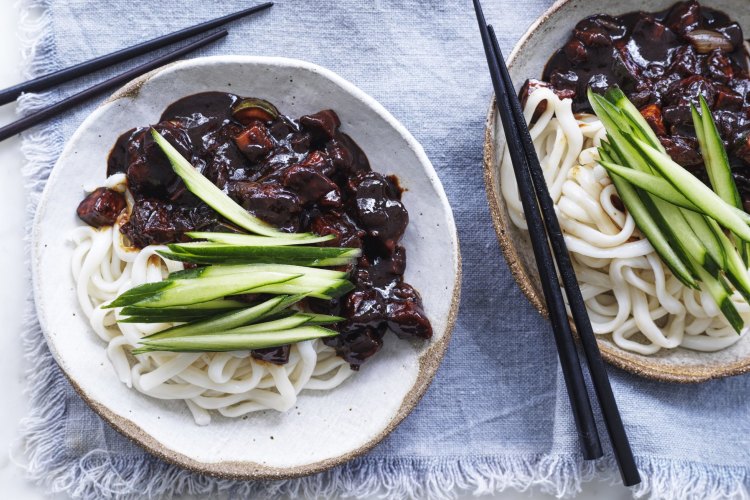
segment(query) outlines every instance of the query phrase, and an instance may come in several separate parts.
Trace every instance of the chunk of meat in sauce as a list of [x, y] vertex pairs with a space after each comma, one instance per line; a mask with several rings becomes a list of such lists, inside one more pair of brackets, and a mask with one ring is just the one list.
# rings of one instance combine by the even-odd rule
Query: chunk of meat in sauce
[[255, 122], [234, 137], [234, 141], [241, 152], [251, 161], [256, 161], [266, 156], [274, 148], [274, 141], [267, 128], [261, 123]]
[[342, 205], [341, 194], [337, 185], [329, 178], [314, 168], [309, 166], [301, 165], [295, 165], [284, 172], [282, 180], [283, 185], [298, 194], [302, 204], [318, 203], [322, 206], [329, 207], [339, 207]]
[[187, 207], [156, 199], [143, 199], [134, 206], [129, 219], [121, 228], [122, 233], [126, 235], [132, 244], [141, 248], [154, 244], [163, 244], [183, 240], [185, 232], [207, 229], [215, 223], [215, 216], [213, 211], [204, 204], [197, 207]]
[[396, 244], [403, 234], [408, 223], [408, 214], [400, 199], [400, 193], [390, 180], [381, 174], [374, 172], [361, 173], [349, 180], [349, 187], [353, 194], [354, 203], [353, 212], [371, 238], [378, 242], [388, 253], [393, 251]]
[[281, 365], [288, 363], [290, 353], [291, 345], [284, 345], [284, 346], [265, 348], [252, 350], [251, 353], [252, 357], [256, 359], [274, 364]]
[[300, 124], [304, 130], [310, 132], [314, 140], [325, 142], [334, 138], [341, 124], [339, 117], [334, 111], [329, 109], [310, 115], [305, 115], [300, 118]]
[[421, 299], [418, 293], [412, 286], [405, 283], [398, 283], [390, 293], [392, 298], [388, 303], [387, 312], [388, 327], [400, 337], [414, 337], [428, 339], [432, 337], [432, 330], [431, 325], [422, 307]]
[[704, 164], [698, 146], [697, 139], [683, 136], [663, 136], [659, 138], [669, 155], [674, 159], [674, 161], [685, 167], [698, 166]]
[[350, 364], [351, 368], [357, 370], [369, 358], [376, 354], [383, 347], [383, 336], [385, 332], [385, 327], [376, 328], [372, 327], [356, 327], [350, 330], [341, 329], [338, 336], [326, 338], [323, 342], [327, 345], [334, 348], [340, 357]]
[[310, 225], [312, 231], [321, 236], [334, 235], [334, 238], [321, 244], [325, 246], [341, 247], [362, 248], [363, 244], [363, 239], [367, 233], [358, 227], [346, 213], [333, 210], [323, 213], [319, 213], [312, 218]]
[[[144, 130], [135, 140], [137, 144], [137, 151], [129, 165], [127, 171], [128, 187], [136, 193], [148, 196], [165, 197], [173, 199], [174, 195], [184, 191], [184, 184], [174, 171], [169, 161], [148, 131]], [[161, 134], [184, 156], [190, 158], [192, 145], [189, 136], [183, 127], [178, 122], [163, 122], [153, 127]]]
[[126, 201], [123, 194], [112, 189], [101, 187], [95, 190], [85, 197], [81, 202], [77, 208], [77, 215], [81, 220], [94, 227], [99, 227], [113, 225], [120, 214], [126, 207]]
[[370, 171], [370, 167], [368, 159], [364, 152], [355, 141], [350, 138], [347, 134], [339, 132], [336, 137], [327, 143], [325, 147], [326, 152], [336, 170], [335, 174], [346, 176], [350, 176], [360, 172]]
[[268, 223], [287, 230], [296, 230], [299, 225], [299, 214], [302, 209], [300, 200], [294, 193], [277, 184], [268, 184], [256, 182], [239, 181], [228, 184], [228, 194], [248, 211]]

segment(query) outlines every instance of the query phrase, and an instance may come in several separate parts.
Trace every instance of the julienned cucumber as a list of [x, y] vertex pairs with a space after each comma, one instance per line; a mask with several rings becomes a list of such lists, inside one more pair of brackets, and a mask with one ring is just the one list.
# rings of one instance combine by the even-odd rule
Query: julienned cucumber
[[230, 245], [251, 246], [282, 246], [312, 244], [329, 241], [336, 237], [333, 235], [328, 235], [303, 239], [283, 237], [273, 237], [232, 233], [206, 232], [187, 232], [186, 235], [191, 238], [198, 240], [206, 240], [217, 243], [221, 243]]
[[178, 326], [144, 337], [151, 339], [200, 334], [233, 329], [242, 326], [256, 322], [279, 313], [302, 299], [304, 295], [282, 296], [272, 298], [254, 306], [239, 310], [217, 315], [204, 320]]
[[[691, 112], [696, 133], [703, 156], [706, 169], [714, 191], [731, 206], [744, 213], [741, 198], [732, 174], [731, 167], [721, 138], [707, 103], [701, 95], [700, 100], [701, 114], [691, 104]], [[738, 245], [739, 250], [746, 265], [750, 263], [750, 243], [744, 242]]]
[[[683, 283], [691, 287], [697, 287], [696, 276], [688, 259], [687, 249], [696, 247], [693, 234], [676, 231], [672, 228], [671, 221], [683, 219], [680, 208], [646, 192], [638, 192], [640, 201], [656, 225], [655, 229], [649, 228], [650, 234], [646, 235], [666, 264]], [[600, 149], [619, 163], [630, 166], [635, 170], [647, 174], [654, 174], [655, 172], [639, 152], [636, 146], [629, 137], [629, 133], [642, 137], [648, 137], [649, 133], [640, 129], [639, 122], [631, 120], [630, 116], [626, 114], [602, 97], [589, 92], [592, 106], [607, 128], [607, 142], [603, 142]]]
[[[634, 219], [638, 227], [676, 277], [686, 285], [692, 288], [698, 288], [698, 284], [691, 274], [693, 274], [682, 259], [674, 250], [645, 205], [634, 187], [624, 179], [614, 174], [611, 177], [621, 199]], [[599, 153], [606, 156], [606, 152], [602, 151]]]
[[257, 288], [300, 278], [303, 275], [273, 272], [259, 272], [212, 278], [207, 278], [188, 280], [166, 280], [158, 283], [161, 287], [153, 287], [150, 283], [136, 287], [122, 294], [109, 304], [103, 307], [109, 308], [133, 305], [150, 308], [159, 308], [195, 304], [231, 295], [243, 293]]
[[603, 166], [608, 172], [616, 174], [635, 186], [649, 193], [659, 197], [675, 205], [692, 210], [698, 210], [696, 206], [686, 198], [667, 181], [661, 177], [631, 168], [625, 167], [612, 162], [602, 160], [598, 163]]
[[[692, 110], [697, 133], [714, 191], [671, 160], [658, 139], [639, 112], [617, 88], [607, 93], [607, 99], [589, 92], [590, 102], [607, 129], [607, 142], [602, 142], [599, 149], [602, 166], [608, 170], [623, 202], [634, 217], [638, 226], [676, 276], [685, 282], [684, 276], [676, 267], [682, 263], [712, 297], [731, 326], [738, 332], [743, 328], [743, 321], [731, 299], [732, 292], [727, 279], [746, 300], [750, 300], [750, 278], [746, 264], [750, 251], [750, 216], [743, 211], [720, 137], [707, 106], [702, 102], [703, 116]], [[724, 233], [719, 224], [732, 231], [736, 238], [735, 245]], [[644, 231], [644, 211], [653, 218], [646, 219]], [[737, 244], [743, 254], [738, 253]]]
[[654, 132], [640, 112], [627, 97], [618, 87], [612, 87], [606, 93], [606, 100], [610, 102], [624, 114], [629, 120], [637, 134], [643, 139], [662, 152], [666, 152], [663, 146]]
[[744, 321], [731, 301], [731, 292], [725, 287], [720, 278], [718, 279], [711, 275], [704, 269], [699, 266], [695, 266], [701, 280], [709, 294], [710, 294], [729, 323], [736, 332], [740, 333], [744, 325]]
[[200, 277], [205, 278], [223, 277], [238, 274], [252, 273], [265, 271], [286, 273], [293, 274], [303, 274], [307, 276], [334, 279], [346, 279], [348, 275], [347, 272], [324, 269], [303, 267], [303, 266], [276, 264], [248, 264], [244, 265], [233, 265], [209, 266], [170, 273], [168, 280], [189, 279]]
[[656, 169], [678, 190], [704, 213], [709, 216], [744, 240], [750, 242], [750, 227], [732, 209], [733, 207], [729, 205], [712, 190], [674, 161], [667, 155], [660, 152], [639, 139], [634, 139], [635, 143]]
[[303, 326], [296, 328], [280, 331], [237, 334], [229, 332], [150, 340], [142, 340], [142, 347], [132, 350], [133, 354], [139, 354], [156, 351], [195, 352], [220, 352], [257, 349], [280, 346], [320, 338], [335, 336], [338, 332], [318, 326]]
[[233, 300], [221, 299], [184, 306], [169, 307], [160, 309], [146, 308], [134, 306], [127, 306], [122, 308], [117, 322], [138, 323], [156, 323], [187, 322], [202, 319], [211, 316], [231, 312], [248, 306], [245, 303]]
[[711, 112], [704, 98], [700, 96], [700, 101], [702, 117], [696, 122], [697, 114], [695, 108], [691, 106], [696, 131], [702, 126], [702, 132], [698, 136], [707, 172], [713, 188], [717, 195], [734, 207], [741, 208], [741, 199], [733, 178], [727, 154], [715, 123], [711, 116]]
[[[669, 181], [657, 175], [650, 174], [620, 165], [613, 162], [603, 160], [598, 162], [607, 170], [627, 180], [636, 187], [678, 206], [693, 211], [700, 212], [700, 209], [696, 206], [676, 189]], [[750, 215], [743, 210], [733, 207], [735, 214], [748, 224], [750, 224]]]
[[203, 264], [232, 264], [276, 262], [274, 263], [308, 266], [333, 266], [344, 265], [351, 262], [361, 255], [361, 250], [356, 248], [321, 247], [303, 246], [281, 246], [271, 247], [230, 245], [208, 242], [198, 242], [183, 244], [168, 244], [169, 251], [158, 251], [162, 256], [175, 260]]

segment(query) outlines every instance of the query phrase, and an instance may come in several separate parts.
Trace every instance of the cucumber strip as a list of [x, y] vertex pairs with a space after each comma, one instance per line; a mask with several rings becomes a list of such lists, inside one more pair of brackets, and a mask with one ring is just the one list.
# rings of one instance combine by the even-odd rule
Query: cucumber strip
[[641, 151], [669, 182], [705, 214], [711, 217], [745, 241], [750, 241], [750, 227], [737, 215], [732, 206], [728, 204], [692, 174], [676, 163], [667, 155], [660, 152], [644, 142], [634, 137], [634, 141]]
[[339, 322], [345, 320], [345, 318], [338, 316], [326, 315], [322, 314], [304, 313], [300, 313], [308, 317], [307, 325], [326, 325]]
[[[704, 246], [714, 263], [721, 269], [727, 270], [727, 256], [723, 246], [719, 240], [714, 228], [710, 223], [717, 224], [713, 220], [693, 211], [683, 210], [682, 213], [689, 227], [703, 246]], [[721, 233], [721, 229], [716, 224], [716, 228]]]
[[624, 134], [633, 130], [628, 121], [621, 112], [610, 103], [603, 98], [589, 91], [590, 102], [597, 116], [603, 123], [607, 132], [607, 136], [609, 144], [615, 152], [621, 161], [620, 163], [643, 172], [654, 174], [653, 170], [634, 146], [627, 141]]
[[[669, 219], [670, 225], [670, 229], [675, 236], [675, 241], [680, 247], [685, 255], [689, 255], [691, 259], [713, 276], [718, 276], [720, 271], [719, 263], [713, 259], [705, 245], [697, 236], [690, 224], [681, 210], [677, 209], [673, 213]], [[713, 239], [713, 233], [706, 227]], [[703, 219], [699, 214], [698, 218]], [[722, 256], [718, 255], [719, 259]]]
[[[140, 307], [135, 309], [145, 312], [130, 313], [125, 316], [121, 316], [117, 321], [119, 323], [185, 323], [203, 320], [214, 315], [230, 313], [236, 311], [232, 309], [209, 311], [190, 311], [177, 314], [169, 310], [163, 311], [159, 309]], [[134, 306], [126, 306], [130, 308]]]
[[744, 326], [744, 322], [731, 300], [731, 295], [722, 281], [714, 277], [701, 267], [696, 265], [695, 267], [704, 288], [714, 300], [725, 317], [734, 330], [739, 334]]
[[102, 306], [102, 308], [111, 308], [124, 306], [133, 304], [175, 286], [170, 280], [165, 280], [158, 282], [146, 283], [130, 289], [117, 297], [110, 303]]
[[346, 278], [348, 273], [340, 271], [281, 264], [247, 264], [245, 265], [236, 265], [210, 266], [191, 270], [174, 272], [168, 276], [170, 280], [178, 279], [209, 278], [220, 277], [244, 273], [265, 272], [276, 272], [305, 275], [305, 276], [325, 278], [333, 280]]
[[268, 247], [246, 246], [237, 246], [204, 242], [183, 244], [168, 244], [169, 251], [159, 251], [158, 253], [167, 258], [180, 261], [207, 264], [275, 263], [318, 267], [348, 264], [361, 255], [361, 249], [353, 248], [293, 246]]
[[354, 289], [354, 285], [345, 280], [338, 280], [327, 287], [321, 287], [311, 291], [311, 287], [292, 282], [280, 283], [272, 284], [254, 289], [253, 293], [286, 294], [308, 293], [310, 297], [328, 300], [339, 297]]
[[280, 346], [320, 338], [336, 336], [338, 332], [318, 326], [304, 326], [282, 331], [241, 334], [235, 334], [227, 332], [205, 335], [159, 339], [152, 341], [141, 341], [142, 346], [130, 351], [135, 354], [157, 351], [184, 352], [218, 352], [248, 350]]
[[239, 335], [243, 334], [265, 332], [273, 332], [286, 330], [299, 327], [307, 324], [310, 318], [305, 315], [299, 314], [295, 314], [287, 317], [274, 320], [231, 329], [220, 333], [233, 334]]
[[299, 239], [299, 238], [275, 237], [242, 234], [236, 233], [201, 232], [186, 232], [185, 234], [191, 238], [233, 245], [250, 246], [283, 246], [320, 243], [332, 240], [336, 237], [332, 234], [311, 238]]
[[245, 309], [215, 316], [200, 321], [178, 326], [144, 337], [144, 339], [151, 339], [203, 334], [228, 330], [249, 324], [278, 313], [302, 299], [305, 295], [297, 295], [293, 296], [277, 296], [261, 303]]
[[709, 223], [717, 238], [717, 240], [722, 247], [726, 256], [726, 276], [732, 284], [748, 303], [750, 303], [750, 274], [747, 266], [741, 257], [736, 248], [730, 240], [724, 233], [715, 221], [708, 219]]
[[[198, 256], [189, 254], [175, 253], [167, 251], [157, 251], [161, 256], [168, 259], [180, 262], [186, 262], [205, 265], [231, 265], [242, 264], [252, 262], [268, 262], [273, 259], [260, 259], [229, 257], [220, 257]], [[290, 259], [280, 260], [285, 263], [315, 267], [337, 267], [349, 265], [353, 262], [354, 258], [342, 257], [335, 257], [331, 258], [305, 260], [299, 259]]]
[[105, 307], [109, 308], [133, 305], [150, 308], [159, 308], [194, 304], [248, 291], [257, 288], [296, 279], [302, 275], [271, 272], [259, 272], [233, 275], [215, 278], [208, 278], [197, 280], [171, 280], [163, 282], [168, 285], [155, 292], [142, 294], [139, 290], [143, 285], [125, 292]]
[[[733, 176], [725, 148], [710, 110], [705, 100], [701, 95], [700, 102], [702, 117], [691, 104], [691, 111], [697, 136], [711, 184], [715, 192], [728, 203], [744, 213], [742, 202]], [[747, 266], [750, 262], [750, 243], [739, 241], [740, 238], [736, 238], [739, 251]]]
[[[651, 194], [680, 207], [696, 212], [702, 212], [699, 208], [678, 191], [674, 187], [671, 183], [662, 177], [643, 172], [614, 163], [615, 162], [604, 160], [598, 162], [607, 170], [615, 173], [622, 177], [635, 186]], [[745, 223], [750, 224], [750, 214], [740, 209], [733, 207], [736, 215], [742, 219]]]
[[701, 147], [704, 154], [704, 162], [714, 191], [726, 202], [738, 208], [742, 207], [741, 199], [734, 180], [726, 151], [724, 145], [705, 99], [701, 95], [700, 102], [702, 115], [703, 137], [705, 144], [705, 148]]
[[[637, 170], [619, 165], [605, 160], [598, 161], [608, 172], [614, 173], [623, 178], [633, 185], [643, 190], [675, 205], [694, 211], [698, 211], [697, 207], [672, 186], [668, 181], [661, 177]], [[750, 214], [748, 214], [748, 222], [750, 222]]]
[[188, 190], [228, 220], [248, 231], [266, 236], [288, 238], [286, 239], [313, 238], [317, 236], [308, 233], [300, 233], [292, 234], [282, 232], [271, 225], [252, 215], [230, 198], [196, 169], [159, 132], [152, 128], [151, 133], [154, 140], [166, 156], [175, 172], [184, 182]]
[[359, 257], [362, 253], [361, 248], [335, 247], [297, 246], [267, 246], [263, 247], [255, 246], [246, 246], [209, 242], [192, 242], [190, 243], [175, 243], [166, 245], [173, 251], [190, 253], [196, 255], [215, 255], [219, 256], [242, 255], [267, 255], [271, 256], [275, 254], [284, 255], [300, 255], [313, 258], [346, 256], [351, 257]]
[[614, 150], [611, 146], [608, 141], [603, 141], [598, 149], [598, 152], [601, 160], [613, 164], [619, 165], [622, 161]]
[[698, 287], [690, 269], [681, 256], [677, 254], [646, 206], [634, 187], [623, 178], [613, 174], [611, 178], [623, 203], [635, 221], [637, 226], [654, 248], [662, 260], [679, 280], [687, 286], [693, 288]]
[[648, 142], [654, 147], [662, 152], [666, 152], [658, 137], [651, 127], [637, 108], [632, 103], [622, 91], [619, 87], [611, 87], [605, 94], [605, 99], [611, 103], [630, 121], [631, 127], [644, 140]]
[[117, 322], [135, 323], [186, 322], [203, 319], [210, 316], [235, 311], [240, 308], [246, 308], [247, 304], [234, 300], [219, 299], [211, 301], [187, 306], [180, 306], [158, 309], [130, 306], [123, 307], [121, 311], [121, 317]]

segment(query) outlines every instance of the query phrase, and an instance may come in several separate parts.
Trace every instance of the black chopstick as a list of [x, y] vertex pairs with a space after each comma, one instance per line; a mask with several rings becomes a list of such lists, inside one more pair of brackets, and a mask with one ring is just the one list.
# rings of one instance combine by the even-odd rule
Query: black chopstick
[[190, 27], [126, 48], [28, 81], [0, 91], [0, 106], [13, 101], [24, 92], [38, 92], [44, 90], [125, 60], [142, 55], [170, 44], [210, 30], [235, 20], [271, 7], [274, 2], [268, 2]]
[[505, 93], [513, 115], [515, 124], [514, 129], [519, 132], [524, 153], [527, 159], [538, 202], [541, 208], [547, 231], [566, 293], [571, 311], [587, 361], [592, 382], [624, 484], [630, 486], [640, 483], [640, 477], [630, 445], [598, 346], [586, 308], [555, 211], [553, 201], [548, 191], [543, 172], [534, 148], [532, 139], [524, 118], [520, 102], [514, 88], [494, 31], [491, 25], [488, 29], [493, 50], [496, 56]]
[[184, 55], [219, 39], [229, 34], [226, 30], [220, 30], [197, 40], [179, 49], [175, 50], [102, 82], [78, 93], [68, 97], [38, 112], [31, 114], [0, 128], [0, 141], [4, 140], [17, 134], [88, 99], [109, 90], [120, 86], [137, 77]]
[[493, 84], [498, 100], [498, 107], [509, 144], [509, 149], [517, 181], [534, 253], [541, 280], [544, 297], [547, 304], [555, 341], [576, 427], [581, 441], [584, 459], [594, 459], [603, 456], [594, 416], [569, 322], [552, 255], [545, 234], [542, 218], [533, 193], [532, 181], [522, 148], [512, 146], [513, 142], [521, 142], [513, 125], [513, 117], [508, 107], [500, 105], [503, 88], [497, 59], [494, 55], [487, 28], [479, 1], [473, 0]]

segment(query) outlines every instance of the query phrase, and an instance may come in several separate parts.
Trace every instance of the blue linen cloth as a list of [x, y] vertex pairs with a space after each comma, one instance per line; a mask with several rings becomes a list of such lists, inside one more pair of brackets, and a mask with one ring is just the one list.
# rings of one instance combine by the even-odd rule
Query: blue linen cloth
[[[538, 485], [556, 495], [574, 495], [583, 480], [616, 475], [611, 455], [595, 464], [582, 462], [549, 328], [518, 290], [499, 250], [489, 217], [481, 171], [484, 118], [492, 90], [470, 1], [374, 0], [343, 0], [329, 4], [300, 0], [281, 0], [268, 12], [231, 24], [229, 38], [196, 54], [249, 54], [300, 58], [330, 68], [372, 95], [404, 123], [425, 148], [443, 182], [455, 214], [461, 242], [464, 281], [460, 313], [445, 361], [421, 403], [399, 428], [367, 455], [333, 470], [307, 478], [277, 482], [237, 482], [196, 475], [160, 461], [120, 435], [94, 414], [72, 389], [49, 354], [30, 305], [25, 344], [32, 369], [29, 378], [32, 407], [24, 432], [30, 476], [53, 489], [81, 498], [137, 498], [185, 493], [272, 496], [287, 494], [313, 497], [382, 495], [394, 498], [444, 498], [463, 490], [481, 493]], [[738, 377], [696, 385], [672, 385], [645, 380], [611, 368], [612, 382], [644, 481], [633, 493], [656, 498], [717, 498], [733, 494], [747, 499], [750, 489], [750, 376]], [[33, 1], [25, 7], [42, 11], [41, 17], [23, 17], [27, 78], [246, 7], [247, 1], [162, 0], [158, 2]], [[99, 102], [94, 101], [23, 135], [31, 214], [48, 174], [65, 141]], [[495, 26], [503, 48], [508, 51], [530, 23], [550, 5], [552, 0], [485, 0], [486, 16]], [[23, 96], [21, 112], [37, 109], [139, 61], [135, 61], [44, 94]]]

